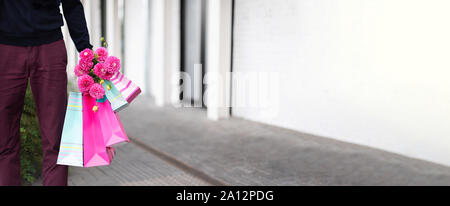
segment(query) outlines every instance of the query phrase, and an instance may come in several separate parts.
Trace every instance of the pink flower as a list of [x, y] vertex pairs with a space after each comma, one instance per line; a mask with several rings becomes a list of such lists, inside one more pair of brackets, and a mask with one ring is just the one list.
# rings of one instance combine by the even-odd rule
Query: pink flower
[[93, 84], [90, 88], [89, 93], [93, 98], [97, 99], [101, 99], [103, 98], [105, 94], [105, 90], [104, 90], [103, 86], [97, 83]]
[[97, 64], [96, 64], [93, 70], [94, 74], [101, 78], [102, 79], [104, 79], [105, 76], [107, 71], [106, 70], [104, 67], [104, 64], [103, 63], [99, 63]]
[[74, 71], [76, 76], [78, 77], [88, 74], [88, 72], [86, 72], [86, 71], [82, 69], [80, 65], [76, 65]]
[[87, 75], [83, 75], [78, 78], [78, 85], [79, 89], [82, 93], [86, 93], [90, 91], [90, 89], [94, 83], [95, 83], [93, 78], [91, 76]]
[[80, 59], [79, 62], [80, 69], [86, 72], [90, 72], [90, 71], [94, 65], [95, 64], [91, 61], [93, 60]]
[[95, 75], [96, 75], [102, 79], [106, 80], [110, 80], [114, 74], [108, 72], [106, 68], [105, 68], [103, 63], [99, 63], [95, 65], [94, 70], [93, 70]]
[[80, 54], [80, 56], [79, 56], [81, 60], [86, 61], [86, 62], [91, 61], [93, 60], [95, 56], [92, 50], [90, 49], [87, 49], [83, 50]]
[[98, 61], [101, 62], [105, 62], [105, 60], [106, 60], [108, 56], [108, 51], [103, 47], [98, 48], [95, 52], [96, 53], [98, 57]]
[[113, 56], [109, 56], [106, 60], [104, 65], [108, 73], [114, 74], [118, 72], [119, 71], [121, 66], [120, 63], [120, 59], [117, 59], [119, 58]]

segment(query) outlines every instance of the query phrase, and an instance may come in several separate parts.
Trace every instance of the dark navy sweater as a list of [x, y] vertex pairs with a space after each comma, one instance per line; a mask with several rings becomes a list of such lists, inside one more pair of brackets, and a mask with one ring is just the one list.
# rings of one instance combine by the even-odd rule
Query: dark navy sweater
[[92, 48], [89, 39], [89, 35], [86, 23], [83, 6], [79, 0], [0, 0], [0, 44], [20, 46], [37, 46], [54, 42], [63, 39], [61, 28], [64, 23], [62, 14], [59, 6], [62, 5], [64, 16], [68, 25], [69, 31], [78, 51], [88, 48]]

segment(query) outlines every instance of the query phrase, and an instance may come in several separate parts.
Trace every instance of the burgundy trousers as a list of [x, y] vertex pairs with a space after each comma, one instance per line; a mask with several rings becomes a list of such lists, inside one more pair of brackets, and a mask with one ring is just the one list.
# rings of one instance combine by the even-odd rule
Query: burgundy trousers
[[3, 45], [0, 44], [0, 185], [7, 186], [16, 186], [21, 184], [20, 167], [20, 120], [24, 105], [24, 99], [28, 82], [30, 82], [35, 103], [41, 132], [43, 151], [43, 184], [46, 186], [63, 186], [67, 185], [67, 176], [68, 170], [67, 166], [61, 166], [56, 164], [60, 144], [63, 125], [67, 103], [67, 74], [66, 70], [67, 62], [67, 54], [65, 45], [63, 39], [56, 42], [40, 46], [22, 47]]

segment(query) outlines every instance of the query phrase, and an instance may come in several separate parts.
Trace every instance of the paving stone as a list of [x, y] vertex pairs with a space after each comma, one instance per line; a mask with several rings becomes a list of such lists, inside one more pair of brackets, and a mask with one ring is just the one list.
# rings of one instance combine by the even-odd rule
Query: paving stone
[[207, 183], [171, 165], [157, 157], [141, 149], [132, 143], [117, 146], [117, 155], [110, 166], [89, 168], [71, 168], [69, 181], [69, 185], [74, 186], [88, 186], [92, 185], [107, 186], [184, 186], [188, 185], [197, 186], [208, 185]]
[[[206, 113], [203, 109], [162, 107], [153, 106], [151, 98], [141, 96], [133, 104], [120, 114], [127, 133], [130, 137], [171, 156], [191, 167], [229, 185], [401, 185], [450, 185], [450, 168], [444, 166], [362, 146], [342, 142], [236, 118], [218, 121], [211, 121], [206, 118]], [[175, 185], [209, 185], [206, 181], [190, 174], [152, 154], [133, 143], [117, 146], [117, 156], [111, 166], [94, 168], [70, 168], [69, 185]], [[41, 185], [38, 181], [35, 185]]]
[[450, 168], [437, 164], [410, 158], [379, 150], [280, 128], [236, 118], [218, 121], [211, 121], [206, 118], [206, 112], [202, 109], [188, 108], [158, 107], [152, 104], [153, 100], [142, 95], [133, 104], [120, 114], [127, 133], [132, 137], [142, 142], [166, 153], [219, 180], [231, 185], [450, 185]]
[[[83, 168], [71, 167], [69, 173], [69, 185], [72, 186], [208, 186], [209, 184], [200, 179], [193, 176], [169, 164], [158, 157], [147, 152], [141, 149], [132, 143], [124, 144], [117, 147], [117, 155], [110, 166], [89, 168]], [[42, 181], [37, 181], [33, 186], [38, 186], [42, 185]]]

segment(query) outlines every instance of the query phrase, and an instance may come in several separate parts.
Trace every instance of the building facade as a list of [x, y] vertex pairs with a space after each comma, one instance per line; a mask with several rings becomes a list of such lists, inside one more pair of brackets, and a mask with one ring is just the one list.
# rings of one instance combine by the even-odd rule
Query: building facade
[[[209, 119], [216, 120], [232, 116], [381, 149], [412, 157], [450, 165], [450, 61], [450, 26], [446, 23], [450, 16], [450, 1], [444, 0], [277, 0], [85, 0], [85, 5], [92, 41], [98, 47], [100, 36], [106, 36], [114, 55], [122, 57], [125, 74], [141, 86], [145, 94], [153, 96], [157, 105], [192, 106], [206, 108]], [[67, 40], [72, 68], [76, 61], [76, 53], [72, 44]]]

